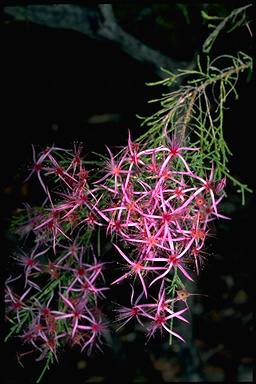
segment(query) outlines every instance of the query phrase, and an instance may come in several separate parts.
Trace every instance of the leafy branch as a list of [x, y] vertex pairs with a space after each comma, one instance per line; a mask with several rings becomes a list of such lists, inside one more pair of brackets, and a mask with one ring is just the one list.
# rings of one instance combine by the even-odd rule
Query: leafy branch
[[[247, 186], [231, 176], [228, 166], [229, 157], [232, 153], [225, 139], [223, 129], [224, 111], [228, 96], [232, 94], [238, 99], [236, 84], [241, 73], [245, 71], [252, 72], [253, 61], [251, 57], [245, 53], [240, 51], [236, 57], [231, 55], [221, 55], [211, 60], [209, 56], [206, 56], [206, 63], [202, 65], [202, 58], [197, 55], [197, 67], [193, 69], [181, 69], [175, 74], [163, 68], [161, 69], [169, 75], [166, 79], [153, 83], [146, 84], [152, 86], [160, 84], [171, 88], [176, 84], [183, 84], [178, 89], [162, 95], [159, 99], [151, 100], [150, 103], [160, 103], [160, 109], [149, 117], [137, 117], [143, 120], [141, 126], [148, 126], [147, 131], [138, 138], [137, 142], [146, 142], [150, 146], [168, 145], [168, 138], [170, 134], [183, 145], [188, 144], [195, 147], [199, 147], [201, 151], [195, 151], [188, 154], [188, 159], [199, 175], [203, 176], [210, 167], [210, 161], [214, 159], [215, 169], [215, 177], [217, 181], [226, 175], [242, 195], [242, 204], [244, 204], [245, 196], [245, 191], [252, 192]], [[248, 7], [244, 7], [238, 10], [234, 10], [225, 20], [235, 19], [238, 14]], [[212, 33], [207, 40], [209, 44], [214, 44]], [[223, 20], [217, 31], [226, 25]]]
[[241, 25], [245, 22], [246, 22], [246, 9], [252, 6], [252, 4], [250, 4], [243, 7], [235, 9], [225, 18], [220, 17], [216, 16], [209, 16], [206, 12], [202, 11], [201, 12], [202, 17], [207, 20], [217, 20], [222, 19], [222, 20], [217, 26], [215, 25], [209, 24], [208, 27], [214, 28], [213, 32], [211, 33], [205, 41], [203, 45], [203, 52], [205, 53], [209, 53], [216, 39], [221, 31], [222, 30], [226, 27], [226, 23], [227, 25], [231, 20], [232, 26], [227, 32], [231, 32]]

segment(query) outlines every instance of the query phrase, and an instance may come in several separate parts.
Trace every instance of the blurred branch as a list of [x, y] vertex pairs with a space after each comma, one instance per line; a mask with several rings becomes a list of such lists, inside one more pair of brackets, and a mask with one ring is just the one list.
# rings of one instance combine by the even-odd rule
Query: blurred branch
[[101, 41], [110, 41], [118, 46], [124, 52], [139, 62], [150, 67], [153, 72], [160, 78], [165, 78], [166, 75], [160, 68], [170, 69], [175, 74], [178, 69], [193, 68], [194, 62], [189, 62], [177, 61], [163, 54], [159, 51], [151, 48], [130, 34], [124, 31], [120, 25], [116, 21], [111, 4], [98, 4], [96, 8], [69, 4], [57, 4], [55, 5], [39, 5], [17, 6], [8, 6], [4, 7], [4, 12], [9, 15], [13, 16], [15, 20], [28, 21], [53, 28], [63, 28], [77, 31], [93, 39]]
[[214, 29], [212, 33], [210, 34], [206, 40], [203, 45], [203, 52], [205, 53], [209, 53], [215, 41], [219, 34], [225, 27], [227, 23], [231, 20], [232, 22], [232, 28], [227, 32], [230, 32], [235, 29], [239, 26], [243, 24], [247, 25], [246, 24], [246, 12], [245, 12], [247, 8], [252, 6], [252, 4], [249, 4], [245, 6], [240, 8], [235, 9], [226, 17], [222, 17], [224, 18], [213, 16], [209, 16], [206, 12], [202, 11], [201, 12], [202, 16], [207, 20], [216, 20], [223, 19]]

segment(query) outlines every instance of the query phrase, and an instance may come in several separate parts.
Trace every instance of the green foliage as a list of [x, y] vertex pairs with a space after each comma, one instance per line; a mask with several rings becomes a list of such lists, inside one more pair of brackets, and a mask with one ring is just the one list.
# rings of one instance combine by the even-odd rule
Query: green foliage
[[[172, 300], [170, 304], [170, 310], [173, 311], [174, 311], [174, 298], [176, 295], [177, 289], [181, 288], [185, 290], [185, 286], [182, 282], [178, 275], [178, 270], [176, 266], [174, 269], [174, 273], [172, 279], [167, 279], [167, 281], [170, 285], [168, 290], [167, 288], [167, 292], [168, 298]], [[169, 339], [169, 345], [172, 345], [173, 340], [173, 336], [170, 332]], [[171, 318], [170, 323], [170, 328], [172, 331], [173, 327], [173, 324], [174, 318]]]
[[[137, 117], [143, 120], [141, 126], [146, 126], [148, 130], [137, 139], [138, 142], [147, 142], [148, 146], [166, 145], [170, 135], [179, 140], [183, 146], [192, 146], [200, 148], [200, 151], [190, 152], [188, 156], [188, 160], [192, 167], [203, 177], [210, 168], [210, 161], [214, 159], [216, 181], [225, 176], [237, 187], [242, 196], [242, 204], [244, 204], [245, 196], [245, 191], [252, 192], [247, 186], [236, 179], [231, 175], [228, 165], [229, 158], [232, 154], [224, 135], [224, 111], [227, 101], [231, 95], [238, 99], [238, 94], [236, 90], [236, 84], [241, 73], [245, 71], [252, 73], [252, 58], [243, 52], [238, 52], [236, 56], [225, 54], [212, 59], [208, 56], [197, 56], [197, 66], [193, 69], [180, 70], [175, 74], [165, 69], [161, 68], [168, 76], [163, 80], [147, 84], [148, 86], [163, 85], [172, 90], [176, 84], [181, 84], [178, 89], [162, 94], [161, 98], [149, 101], [160, 104], [159, 110], [149, 117]], [[233, 11], [217, 26], [215, 30], [206, 40], [204, 44], [204, 52], [209, 52], [218, 34], [228, 21], [234, 22], [233, 29], [245, 21], [244, 12], [247, 6]]]
[[225, 28], [227, 24], [231, 23], [231, 26], [228, 32], [232, 32], [234, 30], [238, 27], [245, 23], [246, 19], [246, 9], [251, 6], [250, 4], [243, 7], [235, 9], [226, 17], [210, 16], [205, 12], [201, 10], [202, 17], [207, 20], [218, 20], [222, 19], [221, 24], [220, 22], [217, 26], [209, 23], [208, 27], [214, 28], [214, 30], [208, 37], [205, 41], [203, 45], [203, 52], [208, 54], [210, 51], [216, 39], [221, 31]]
[[53, 353], [50, 351], [48, 354], [46, 362], [44, 367], [41, 373], [36, 382], [36, 383], [40, 383], [40, 382], [42, 379], [47, 369], [48, 370], [49, 370], [50, 362], [52, 365], [54, 361], [53, 357]]

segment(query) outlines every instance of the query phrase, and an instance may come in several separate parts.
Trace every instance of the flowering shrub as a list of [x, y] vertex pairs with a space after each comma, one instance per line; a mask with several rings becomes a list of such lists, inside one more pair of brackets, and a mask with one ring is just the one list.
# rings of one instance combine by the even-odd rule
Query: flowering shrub
[[[216, 60], [211, 61], [207, 58], [207, 67], [204, 73], [198, 59], [198, 71], [188, 70], [174, 75], [167, 71], [170, 76], [159, 83], [169, 86], [183, 76], [197, 75], [196, 79], [159, 99], [162, 109], [142, 122], [150, 127], [138, 140], [133, 142], [129, 131], [127, 145], [114, 154], [107, 146], [108, 157], [100, 155], [100, 160], [93, 162], [95, 168], [89, 170], [89, 162], [82, 158], [82, 145], [74, 144], [73, 150], [60, 148], [53, 145], [42, 150], [37, 154], [32, 144], [33, 164], [25, 181], [36, 175], [46, 197], [40, 208], [25, 205], [24, 214], [13, 219], [13, 230], [24, 240], [24, 246], [12, 256], [22, 270], [18, 276], [9, 276], [5, 282], [6, 319], [11, 325], [6, 340], [13, 334], [18, 334], [20, 338], [30, 349], [21, 356], [35, 352], [37, 361], [46, 360], [45, 366], [37, 382], [39, 382], [49, 365], [67, 345], [80, 348], [81, 352], [91, 353], [93, 349], [102, 350], [102, 345], [111, 341], [111, 324], [102, 308], [114, 284], [127, 284], [129, 307], [119, 302], [113, 309], [117, 331], [133, 320], [145, 331], [147, 341], [158, 331], [167, 334], [171, 345], [173, 337], [185, 341], [176, 328], [176, 324], [189, 322], [185, 316], [188, 309], [187, 298], [193, 294], [186, 289], [186, 282], [193, 282], [200, 271], [205, 259], [205, 242], [211, 234], [211, 224], [214, 220], [229, 219], [221, 213], [220, 204], [225, 195], [226, 178], [239, 186], [243, 201], [245, 191], [250, 189], [232, 177], [227, 167], [228, 157], [231, 153], [223, 137], [223, 105], [229, 93], [234, 91], [238, 73], [252, 68], [252, 59], [240, 51], [238, 57], [227, 56], [233, 64], [217, 71]], [[107, 235], [112, 245], [111, 261], [103, 261], [101, 257], [101, 234]], [[106, 277], [110, 265], [122, 261], [124, 270], [108, 284]], [[212, 88], [215, 102], [219, 103], [215, 110], [209, 107], [208, 87], [214, 87], [216, 82], [220, 82], [219, 101]], [[185, 134], [188, 127], [193, 128], [189, 135]]]
[[[111, 285], [132, 278], [130, 308], [118, 304], [116, 320], [119, 329], [134, 317], [143, 328], [149, 339], [158, 329], [184, 341], [183, 337], [173, 329], [173, 318], [188, 322], [182, 315], [187, 311], [187, 306], [176, 311], [173, 304], [179, 300], [179, 292], [186, 289], [183, 280], [193, 281], [190, 271], [192, 264], [199, 274], [204, 244], [209, 232], [208, 223], [217, 218], [228, 218], [218, 213], [218, 206], [224, 196], [225, 179], [215, 181], [213, 162], [208, 176], [200, 178], [186, 161], [186, 153], [200, 148], [182, 147], [176, 139], [169, 140], [169, 145], [152, 148], [142, 147], [132, 141], [129, 133], [128, 144], [115, 155], [107, 148], [109, 155], [100, 178], [90, 175], [81, 156], [82, 147], [74, 145], [74, 151], [53, 147], [48, 148], [36, 157], [33, 145], [33, 168], [46, 194], [46, 200], [40, 210], [25, 208], [30, 216], [18, 226], [18, 233], [23, 237], [32, 235], [34, 245], [28, 253], [21, 249], [14, 257], [23, 269], [22, 274], [15, 278], [9, 277], [6, 282], [7, 317], [13, 324], [11, 332], [21, 332], [21, 339], [38, 353], [37, 360], [57, 358], [58, 350], [66, 344], [78, 346], [89, 353], [95, 348], [101, 349], [104, 338], [109, 340], [109, 327], [99, 306], [110, 288], [106, 286], [104, 272], [108, 264], [97, 259], [91, 242], [95, 229], [102, 227], [111, 238], [117, 254], [113, 261], [121, 258], [125, 263], [126, 272], [113, 281]], [[23, 277], [24, 291], [19, 298], [13, 287]], [[158, 287], [153, 296], [148, 293], [153, 285]], [[58, 185], [57, 189], [51, 186], [51, 176]]]

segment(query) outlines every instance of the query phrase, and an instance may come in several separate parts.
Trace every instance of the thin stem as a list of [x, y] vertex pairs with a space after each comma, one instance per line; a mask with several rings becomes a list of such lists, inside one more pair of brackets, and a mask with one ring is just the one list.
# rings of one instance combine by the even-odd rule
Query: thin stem
[[52, 352], [49, 352], [48, 355], [47, 360], [43, 369], [39, 377], [36, 382], [36, 383], [40, 383], [40, 382], [44, 375], [47, 369], [49, 369], [49, 364], [51, 360], [52, 362]]
[[[176, 289], [175, 289], [176, 287], [178, 275], [177, 272], [177, 267], [175, 267], [174, 270], [174, 275], [172, 280], [171, 289], [170, 287], [171, 294], [171, 296], [170, 294], [172, 300], [170, 306], [171, 311], [173, 311], [174, 307], [174, 300], [173, 300], [175, 295]], [[169, 345], [172, 345], [173, 336], [170, 332], [169, 337]], [[170, 320], [170, 330], [174, 329], [173, 328], [173, 318], [174, 320], [173, 316]]]

